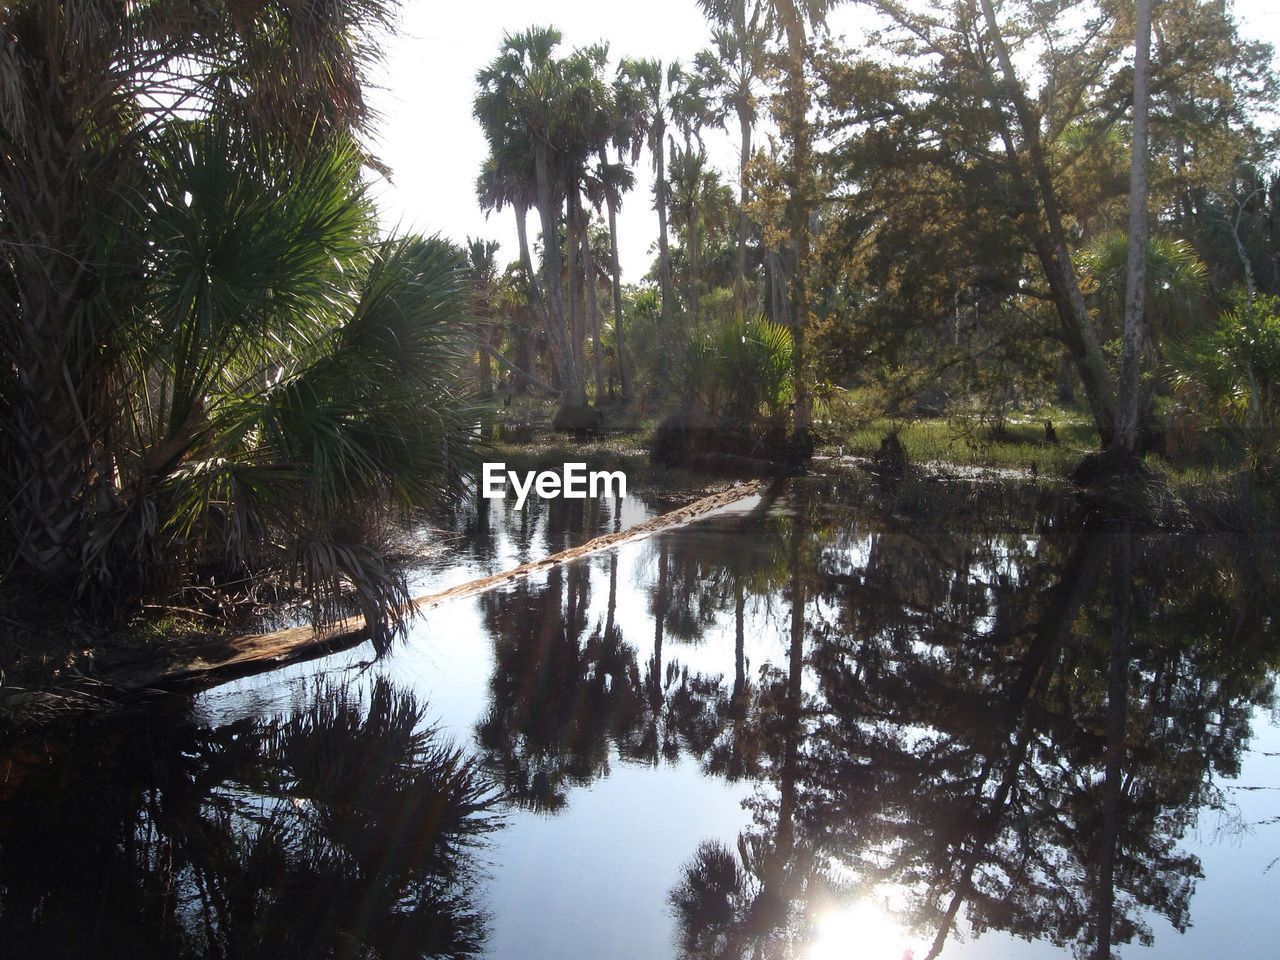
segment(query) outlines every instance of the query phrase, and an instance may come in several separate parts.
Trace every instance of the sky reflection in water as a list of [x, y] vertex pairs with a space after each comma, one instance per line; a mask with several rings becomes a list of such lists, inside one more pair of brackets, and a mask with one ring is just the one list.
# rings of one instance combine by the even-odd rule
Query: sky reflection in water
[[[1268, 955], [1280, 933], [1272, 910], [1280, 885], [1277, 795], [1280, 787], [1279, 740], [1272, 717], [1275, 557], [1261, 546], [1201, 537], [1082, 532], [1053, 500], [940, 487], [877, 492], [854, 480], [816, 477], [773, 492], [746, 512], [705, 522], [435, 609], [384, 661], [363, 668], [364, 649], [229, 685], [198, 698], [190, 724], [208, 740], [236, 723], [266, 727], [318, 705], [314, 677], [367, 691], [374, 675], [421, 704], [451, 742], [474, 753], [509, 801], [469, 814], [485, 824], [480, 850], [458, 854], [466, 875], [435, 880], [444, 904], [478, 920], [475, 948], [495, 957], [845, 957], [923, 957], [1096, 956], [1111, 943], [1116, 954], [1169, 956]], [[456, 518], [468, 553], [420, 572], [420, 587], [444, 586], [554, 551], [664, 508], [631, 500], [620, 515], [617, 503], [536, 504], [524, 515], [496, 506]], [[352, 934], [377, 956], [430, 955], [410, 923], [400, 941], [385, 936], [387, 904]], [[230, 778], [256, 797], [296, 789], [297, 774], [249, 777], [238, 771]], [[0, 928], [22, 931], [12, 884], [0, 896]], [[192, 937], [191, 955], [216, 955]], [[369, 842], [340, 833], [327, 844]], [[6, 855], [4, 877], [23, 868]], [[172, 843], [173, 823], [154, 829]]]

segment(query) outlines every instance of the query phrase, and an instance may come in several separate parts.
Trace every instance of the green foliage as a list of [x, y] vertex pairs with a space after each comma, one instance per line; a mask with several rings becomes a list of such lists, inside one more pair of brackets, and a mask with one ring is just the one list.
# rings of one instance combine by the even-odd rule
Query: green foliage
[[[1070, 365], [1104, 432], [1113, 392], [1101, 343], [1116, 334], [1122, 314], [1126, 216], [1132, 74], [1125, 62], [1133, 37], [1130, 8], [1091, 4], [1085, 17], [1075, 3], [1000, 3], [992, 24], [977, 5], [878, 4], [883, 29], [868, 36], [870, 50], [828, 45], [814, 55], [824, 137], [825, 209], [817, 242], [820, 297], [815, 302], [814, 340], [821, 372], [845, 387], [885, 384], [885, 369], [997, 407], [1034, 402], [1060, 357], [1059, 398], [1073, 393]], [[1165, 359], [1163, 342], [1201, 327], [1226, 289], [1254, 277], [1259, 290], [1275, 293], [1275, 188], [1263, 174], [1276, 140], [1260, 128], [1277, 88], [1270, 47], [1249, 41], [1227, 8], [1201, 0], [1176, 0], [1156, 5], [1158, 46], [1152, 62], [1150, 241], [1148, 253], [1148, 369]], [[999, 63], [1000, 44], [1012, 50], [1011, 68]], [[974, 371], [957, 384], [950, 373], [959, 366]], [[1158, 393], [1163, 384], [1147, 381], [1147, 393]]]
[[[1149, 238], [1147, 250], [1145, 309], [1147, 322], [1154, 338], [1184, 333], [1203, 316], [1203, 299], [1207, 287], [1208, 269], [1188, 241], [1161, 236]], [[1085, 282], [1093, 284], [1093, 295], [1107, 330], [1114, 333], [1119, 331], [1123, 316], [1128, 239], [1124, 231], [1117, 230], [1097, 235], [1078, 255], [1077, 263]]]
[[1280, 297], [1260, 296], [1250, 301], [1243, 298], [1210, 329], [1179, 344], [1174, 353], [1173, 382], [1190, 409], [1200, 412], [1204, 429], [1220, 431], [1243, 450], [1256, 467], [1271, 467], [1280, 451]]
[[457, 251], [444, 241], [409, 238], [378, 242], [360, 178], [360, 157], [347, 146], [321, 151], [298, 163], [273, 146], [217, 124], [197, 124], [170, 130], [156, 151], [148, 181], [135, 190], [136, 219], [105, 239], [116, 249], [131, 246], [148, 251], [143, 271], [124, 260], [113, 286], [130, 287], [130, 299], [114, 298], [111, 314], [87, 322], [99, 335], [111, 331], [102, 360], [114, 366], [117, 393], [94, 414], [107, 422], [115, 479], [90, 515], [82, 574], [98, 595], [190, 586], [206, 580], [271, 579], [308, 597], [318, 623], [358, 608], [380, 644], [401, 621], [409, 597], [370, 537], [370, 513], [394, 504], [415, 509], [441, 500], [468, 459], [470, 419], [460, 376], [466, 355], [464, 282]]
[[714, 421], [729, 424], [748, 424], [761, 417], [772, 418], [783, 413], [792, 399], [792, 341], [789, 329], [762, 316], [746, 320], [731, 317], [723, 321], [709, 334], [690, 336], [669, 372], [668, 390], [685, 409], [695, 410]]

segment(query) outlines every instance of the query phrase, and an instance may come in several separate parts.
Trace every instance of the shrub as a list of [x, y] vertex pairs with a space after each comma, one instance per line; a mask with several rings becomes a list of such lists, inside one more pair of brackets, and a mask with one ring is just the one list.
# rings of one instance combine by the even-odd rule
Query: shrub
[[1185, 341], [1174, 350], [1172, 381], [1189, 409], [1201, 411], [1203, 430], [1220, 433], [1243, 452], [1254, 468], [1267, 468], [1274, 461], [1280, 441], [1280, 298], [1265, 296], [1242, 301], [1223, 315], [1213, 328]]

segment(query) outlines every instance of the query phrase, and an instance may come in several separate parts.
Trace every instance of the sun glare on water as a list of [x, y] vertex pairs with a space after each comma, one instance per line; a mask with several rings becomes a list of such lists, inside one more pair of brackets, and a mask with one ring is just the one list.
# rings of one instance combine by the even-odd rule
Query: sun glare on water
[[869, 900], [860, 900], [848, 905], [834, 908], [821, 917], [817, 925], [817, 935], [807, 955], [807, 960], [916, 960], [910, 935], [881, 908]]

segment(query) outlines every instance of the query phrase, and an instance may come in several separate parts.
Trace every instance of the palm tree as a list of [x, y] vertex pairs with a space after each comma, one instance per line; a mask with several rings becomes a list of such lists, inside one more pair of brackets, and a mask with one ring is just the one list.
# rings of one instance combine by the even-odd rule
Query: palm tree
[[[1143, 266], [1145, 321], [1158, 339], [1186, 334], [1198, 319], [1205, 315], [1207, 306], [1208, 269], [1189, 242], [1160, 236], [1148, 238], [1145, 262]], [[1100, 327], [1120, 332], [1123, 328], [1128, 269], [1129, 238], [1125, 232], [1117, 230], [1097, 235], [1077, 256], [1076, 264], [1083, 282], [1093, 288], [1089, 294], [1090, 304], [1097, 303]]]
[[490, 351], [493, 347], [492, 341], [497, 328], [493, 321], [493, 303], [499, 278], [497, 255], [499, 243], [469, 237], [466, 246], [467, 266], [472, 289], [471, 312], [475, 323], [477, 351], [477, 376], [480, 393], [485, 396], [491, 394], [493, 389]]
[[709, 230], [723, 226], [724, 212], [732, 206], [732, 198], [727, 187], [721, 183], [718, 173], [707, 167], [705, 151], [683, 149], [676, 146], [671, 157], [672, 224], [683, 229], [688, 272], [687, 299], [693, 324], [698, 324], [701, 287], [701, 258], [703, 242]]
[[278, 151], [241, 142], [238, 134], [215, 126], [198, 134], [188, 131], [157, 159], [158, 178], [136, 228], [154, 271], [145, 290], [121, 321], [133, 334], [113, 362], [121, 414], [111, 426], [112, 507], [96, 511], [83, 558], [93, 576], [115, 582], [121, 570], [146, 569], [177, 553], [223, 577], [273, 575], [301, 588], [318, 623], [337, 618], [354, 599], [380, 647], [405, 621], [407, 589], [364, 533], [368, 511], [384, 503], [419, 509], [446, 496], [469, 461], [470, 412], [459, 377], [468, 351], [460, 253], [442, 241], [410, 238], [368, 245], [373, 215], [359, 180], [360, 155], [352, 148], [300, 164], [282, 161]]
[[612, 87], [604, 82], [602, 72], [607, 60], [607, 45], [596, 45], [575, 51], [564, 63], [564, 95], [568, 105], [559, 134], [563, 153], [563, 167], [568, 208], [566, 223], [568, 237], [567, 276], [573, 314], [578, 321], [574, 328], [574, 344], [580, 349], [586, 333], [582, 318], [589, 317], [591, 322], [594, 358], [595, 395], [598, 403], [604, 392], [599, 312], [594, 260], [588, 239], [590, 206], [600, 207], [604, 196], [589, 163], [614, 130]]
[[469, 463], [470, 411], [458, 376], [465, 362], [465, 301], [459, 251], [439, 240], [374, 241], [373, 212], [361, 183], [362, 154], [352, 145], [334, 144], [302, 156], [223, 122], [186, 121], [158, 133], [118, 220], [92, 251], [111, 318], [88, 318], [102, 338], [92, 358], [100, 394], [82, 426], [93, 442], [95, 496], [82, 505], [83, 537], [77, 558], [80, 587], [102, 605], [120, 610], [147, 593], [267, 580], [308, 602], [317, 624], [359, 608], [379, 649], [406, 623], [408, 589], [368, 532], [374, 514], [395, 506], [422, 507], [442, 499]]
[[156, 137], [195, 118], [217, 116], [245, 129], [279, 135], [278, 147], [293, 155], [361, 126], [368, 117], [362, 94], [363, 78], [376, 53], [370, 36], [390, 19], [385, 0], [309, 5], [302, 15], [289, 0], [270, 0], [250, 5], [223, 0], [199, 4], [161, 2], [124, 4], [102, 0], [66, 4], [48, 0], [14, 0], [0, 7], [0, 90], [0, 296], [5, 322], [0, 338], [0, 450], [7, 480], [0, 493], [23, 566], [45, 578], [64, 579], [78, 571], [95, 502], [111, 496], [110, 433], [115, 421], [111, 353], [126, 332], [119, 323], [123, 304], [137, 292], [128, 272], [107, 269], [125, 255], [146, 259], [113, 224], [127, 222]]
[[505, 37], [498, 56], [476, 76], [478, 88], [473, 111], [490, 144], [491, 156], [506, 171], [533, 171], [534, 200], [539, 213], [543, 245], [543, 285], [548, 304], [548, 335], [560, 385], [562, 409], [586, 405], [585, 389], [570, 330], [563, 285], [563, 254], [559, 228], [565, 199], [560, 130], [570, 106], [565, 95], [565, 65], [554, 54], [562, 39], [559, 30], [536, 27]]
[[659, 219], [659, 275], [662, 298], [661, 306], [663, 333], [668, 337], [672, 331], [672, 289], [668, 226], [668, 187], [665, 170], [665, 155], [671, 95], [682, 73], [679, 63], [671, 63], [665, 70], [660, 61], [650, 59], [622, 60], [619, 72], [640, 94], [644, 108], [637, 114], [637, 131], [645, 140], [651, 155], [655, 177], [655, 205]]
[[529, 210], [536, 205], [536, 193], [531, 155], [511, 147], [503, 151], [494, 152], [487, 158], [477, 179], [476, 190], [481, 208], [487, 212], [493, 210], [500, 212], [508, 204], [514, 212], [517, 230], [519, 261], [528, 306], [549, 337], [551, 320], [532, 260], [527, 231], [527, 218]]
[[720, 105], [713, 96], [705, 68], [688, 71], [681, 69], [672, 87], [669, 103], [672, 123], [681, 135], [686, 152], [691, 151], [695, 141], [699, 148], [706, 150], [701, 134], [705, 128], [721, 125], [724, 115]]
[[[1208, 270], [1188, 242], [1158, 236], [1147, 239], [1145, 261], [1142, 266], [1143, 290], [1143, 335], [1139, 341], [1140, 355], [1158, 356], [1162, 342], [1174, 337], [1185, 338], [1207, 311]], [[1081, 281], [1092, 285], [1088, 303], [1097, 305], [1100, 328], [1122, 333], [1126, 320], [1125, 313], [1129, 268], [1129, 236], [1118, 230], [1098, 235], [1076, 257]], [[1137, 397], [1139, 425], [1151, 413], [1156, 382], [1142, 384]]]
[[[623, 400], [631, 396], [631, 375], [624, 338], [621, 275], [617, 238], [617, 214], [622, 202], [622, 195], [633, 188], [635, 179], [631, 168], [638, 160], [644, 141], [645, 101], [641, 91], [624, 72], [621, 64], [613, 84], [613, 124], [608, 144], [601, 143], [599, 165], [597, 175], [607, 208], [610, 243], [610, 265], [612, 277], [612, 300], [614, 319], [614, 334]], [[610, 164], [608, 157], [608, 146], [616, 148], [617, 161]]]
[[712, 19], [716, 26], [712, 36], [714, 51], [701, 52], [695, 62], [708, 88], [718, 93], [725, 121], [731, 113], [738, 121], [740, 137], [739, 198], [734, 295], [736, 313], [744, 315], [746, 308], [746, 249], [749, 226], [747, 212], [749, 197], [747, 170], [752, 150], [752, 133], [758, 114], [758, 99], [767, 53], [767, 44], [773, 33], [772, 12], [765, 0], [757, 0], [749, 6], [744, 0], [718, 7], [716, 16], [728, 16], [724, 19]]

